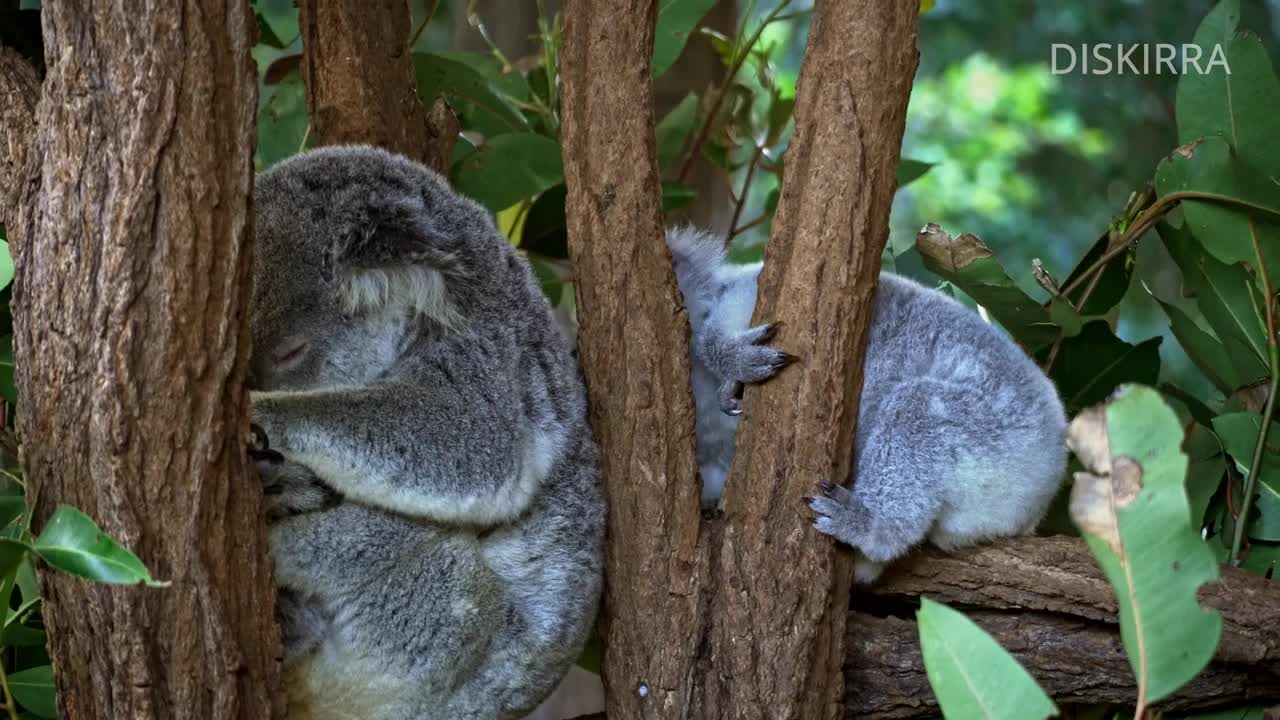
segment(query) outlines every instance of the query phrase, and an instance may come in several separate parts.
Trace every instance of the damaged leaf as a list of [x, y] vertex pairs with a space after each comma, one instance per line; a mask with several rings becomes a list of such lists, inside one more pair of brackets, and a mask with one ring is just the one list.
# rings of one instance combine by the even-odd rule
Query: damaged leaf
[[1153, 703], [1169, 695], [1198, 674], [1215, 654], [1222, 628], [1221, 615], [1198, 606], [1198, 587], [1217, 578], [1217, 565], [1211, 551], [1201, 539], [1197, 522], [1193, 524], [1185, 485], [1188, 461], [1180, 446], [1183, 435], [1177, 416], [1154, 389], [1131, 384], [1105, 405], [1082, 412], [1070, 425], [1068, 444], [1087, 471], [1076, 474], [1070, 512], [1116, 593], [1123, 641], [1144, 702]]

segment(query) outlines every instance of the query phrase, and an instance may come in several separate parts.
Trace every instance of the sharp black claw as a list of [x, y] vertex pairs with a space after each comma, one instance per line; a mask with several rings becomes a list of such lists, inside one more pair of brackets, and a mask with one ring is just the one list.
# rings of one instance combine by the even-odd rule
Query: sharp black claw
[[780, 369], [788, 366], [798, 361], [799, 357], [784, 351], [781, 354], [781, 361], [779, 367]]
[[832, 492], [835, 488], [833, 484], [827, 481], [820, 481], [818, 484], [821, 489], [826, 493]]
[[783, 325], [782, 321], [775, 321], [766, 325], [759, 339], [759, 343], [762, 343], [770, 341], [774, 338], [777, 332]]

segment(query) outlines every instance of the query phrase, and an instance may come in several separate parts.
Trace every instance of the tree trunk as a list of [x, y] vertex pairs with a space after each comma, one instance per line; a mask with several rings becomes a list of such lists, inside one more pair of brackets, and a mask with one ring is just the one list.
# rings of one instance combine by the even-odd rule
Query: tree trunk
[[410, 16], [407, 0], [299, 0], [298, 5], [303, 48], [302, 71], [311, 123], [310, 134], [318, 145], [362, 143], [375, 145], [404, 155], [446, 174], [459, 125], [441, 99], [429, 114], [418, 97], [412, 53], [409, 48]]
[[764, 261], [754, 323], [782, 321], [776, 343], [802, 359], [772, 382], [746, 390], [737, 452], [724, 495], [724, 530], [713, 570], [717, 592], [709, 608], [714, 630], [707, 666], [705, 700], [712, 717], [833, 719], [840, 716], [844, 630], [852, 568], [852, 554], [808, 528], [813, 516], [803, 498], [815, 493], [818, 481], [846, 484], [851, 472], [854, 430], [862, 381], [862, 366], [893, 194], [907, 105], [917, 62], [915, 0], [818, 0], [797, 87], [795, 135], [786, 153], [787, 172]]
[[692, 667], [699, 641], [698, 579], [706, 564], [705, 544], [699, 541], [699, 495], [694, 458], [694, 409], [690, 391], [689, 326], [676, 287], [660, 212], [651, 70], [657, 4], [651, 0], [567, 0], [561, 53], [562, 143], [567, 188], [566, 213], [580, 324], [579, 345], [589, 394], [591, 423], [602, 448], [602, 469], [609, 509], [605, 607], [602, 626], [606, 648], [603, 669], [610, 718], [678, 718], [689, 705]]
[[74, 504], [141, 556], [156, 578], [172, 582], [167, 589], [97, 585], [50, 571], [40, 572], [44, 611], [61, 710], [71, 720], [106, 718], [274, 718], [284, 714], [278, 676], [281, 648], [273, 617], [275, 599], [258, 483], [245, 456], [248, 408], [243, 385], [249, 354], [248, 312], [252, 239], [250, 213], [256, 85], [253, 58], [254, 16], [246, 0], [191, 0], [147, 5], [46, 0], [42, 11], [47, 70], [31, 167], [40, 174], [15, 234], [16, 275], [13, 302], [20, 433], [34, 525], [39, 528], [58, 502]]
[[663, 242], [653, 141], [653, 96], [649, 76], [656, 7], [647, 0], [588, 3], [568, 1], [562, 60], [564, 153], [570, 245], [580, 304], [580, 344], [591, 400], [592, 422], [603, 449], [610, 519], [605, 616], [605, 675], [609, 718], [837, 718], [843, 689], [840, 677], [851, 558], [811, 530], [804, 500], [820, 479], [841, 483], [849, 477], [862, 362], [915, 62], [915, 1], [835, 0], [817, 2], [797, 100], [797, 133], [788, 154], [788, 175], [765, 265], [756, 317], [785, 321], [779, 343], [804, 361], [762, 388], [748, 390], [737, 461], [726, 493], [724, 521], [701, 525], [693, 459], [687, 328]]

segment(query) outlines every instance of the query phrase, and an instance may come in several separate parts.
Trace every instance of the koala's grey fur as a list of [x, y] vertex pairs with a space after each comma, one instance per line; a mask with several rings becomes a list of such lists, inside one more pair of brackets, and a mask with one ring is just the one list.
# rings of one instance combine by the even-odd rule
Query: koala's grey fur
[[[856, 577], [863, 582], [875, 580], [885, 565], [925, 538], [946, 549], [995, 537], [1033, 532], [1060, 485], [1066, 462], [1064, 409], [1053, 384], [1008, 336], [950, 297], [888, 272], [881, 273], [864, 366], [864, 380], [856, 432], [853, 489], [827, 484], [823, 494], [810, 500], [817, 529], [857, 549]], [[741, 384], [772, 378], [791, 358], [768, 344], [774, 325], [750, 327], [761, 266], [728, 264], [722, 239], [690, 229], [673, 229], [667, 234], [676, 274], [689, 314], [699, 460], [705, 506], [719, 499], [732, 458]]]
[[256, 187], [256, 249], [252, 328], [254, 344], [252, 418], [284, 461], [265, 464], [265, 477], [293, 718], [359, 718], [363, 720], [459, 720], [521, 717], [548, 695], [579, 654], [592, 626], [601, 591], [604, 518], [597, 450], [587, 425], [584, 387], [579, 370], [525, 259], [500, 235], [485, 209], [453, 193], [438, 175], [402, 157], [365, 146], [317, 149], [286, 161], [258, 176]]

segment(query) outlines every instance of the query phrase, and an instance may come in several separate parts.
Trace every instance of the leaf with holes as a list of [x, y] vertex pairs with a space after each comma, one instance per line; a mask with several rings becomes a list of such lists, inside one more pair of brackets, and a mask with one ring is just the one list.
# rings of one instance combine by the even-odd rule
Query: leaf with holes
[[1218, 577], [1218, 566], [1211, 550], [1201, 539], [1199, 525], [1193, 524], [1185, 486], [1188, 459], [1181, 449], [1183, 434], [1176, 414], [1153, 388], [1128, 386], [1113, 400], [1078, 414], [1069, 427], [1068, 445], [1087, 471], [1074, 473], [1070, 512], [1115, 591], [1119, 610], [1122, 639], [1138, 684], [1140, 705], [1164, 699], [1198, 674], [1215, 654], [1222, 629], [1221, 614], [1199, 607], [1197, 589]]
[[1259, 254], [1270, 277], [1280, 279], [1280, 184], [1263, 172], [1237, 158], [1227, 140], [1218, 136], [1207, 136], [1177, 149], [1159, 164], [1156, 174], [1156, 190], [1162, 198], [1181, 193], [1193, 193], [1205, 199], [1184, 198], [1181, 203], [1186, 226], [1196, 238], [1216, 259], [1224, 263], [1247, 263], [1256, 265]]
[[988, 633], [963, 615], [945, 605], [923, 597], [917, 615], [921, 650], [928, 679], [944, 715], [948, 717], [1023, 720], [1052, 717], [1058, 713], [1057, 708], [1026, 670]]

